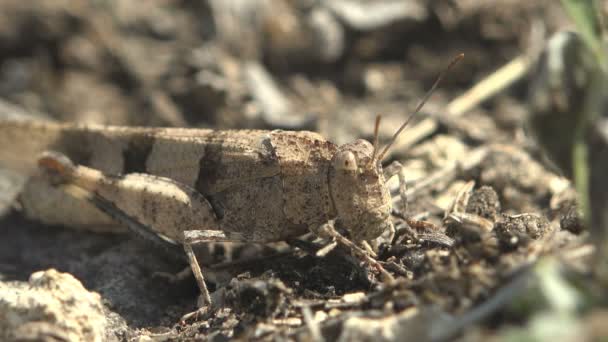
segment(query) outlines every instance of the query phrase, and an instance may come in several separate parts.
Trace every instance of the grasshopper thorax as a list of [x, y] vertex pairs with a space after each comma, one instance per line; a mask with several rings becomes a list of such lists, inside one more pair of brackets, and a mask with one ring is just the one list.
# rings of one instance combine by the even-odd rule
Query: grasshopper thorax
[[348, 144], [341, 145], [332, 159], [329, 175], [329, 185], [332, 201], [337, 214], [336, 224], [348, 231], [352, 239], [356, 241], [375, 239], [390, 227], [391, 199], [390, 194], [386, 186], [381, 164], [373, 155], [374, 148], [368, 141], [360, 139]]

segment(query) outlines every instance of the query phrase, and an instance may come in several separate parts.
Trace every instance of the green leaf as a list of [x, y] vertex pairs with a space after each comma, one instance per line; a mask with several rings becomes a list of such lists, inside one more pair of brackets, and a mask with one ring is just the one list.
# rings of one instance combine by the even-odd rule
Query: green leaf
[[606, 55], [603, 48], [602, 37], [601, 22], [599, 1], [595, 0], [561, 0], [564, 7], [573, 20], [580, 35], [593, 52], [604, 72], [608, 71], [608, 65], [606, 59]]

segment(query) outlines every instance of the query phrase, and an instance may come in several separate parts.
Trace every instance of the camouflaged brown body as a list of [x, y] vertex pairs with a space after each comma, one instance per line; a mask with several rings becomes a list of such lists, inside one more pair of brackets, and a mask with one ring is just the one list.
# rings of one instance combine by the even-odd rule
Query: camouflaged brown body
[[[22, 170], [35, 170], [35, 156], [48, 149], [64, 153], [77, 164], [88, 166], [108, 174], [144, 173], [168, 178], [197, 190], [211, 205], [217, 219], [217, 226], [200, 226], [195, 228], [241, 233], [249, 241], [276, 241], [307, 232], [308, 227], [318, 226], [335, 217], [336, 213], [330, 196], [328, 179], [331, 159], [337, 147], [314, 132], [298, 132], [247, 130], [222, 131], [199, 129], [159, 128], [138, 128], [99, 126], [88, 126], [29, 121], [0, 121], [0, 144], [9, 144], [11, 149], [0, 148], [0, 164]], [[65, 197], [61, 192], [34, 177], [21, 197], [26, 214], [46, 222], [73, 225], [93, 225], [108, 224], [110, 220], [89, 204]], [[174, 215], [163, 221], [161, 234], [178, 240], [180, 218]], [[142, 208], [142, 217], [154, 218], [160, 208], [148, 205]], [[49, 197], [45, 206], [36, 195], [43, 191]]]

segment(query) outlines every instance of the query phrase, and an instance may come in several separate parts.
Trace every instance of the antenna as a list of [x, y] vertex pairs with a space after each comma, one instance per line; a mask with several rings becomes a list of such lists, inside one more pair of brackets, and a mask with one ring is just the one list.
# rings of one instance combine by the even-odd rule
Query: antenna
[[419, 103], [413, 113], [411, 113], [401, 127], [396, 131], [391, 140], [383, 150], [377, 158], [381, 161], [400, 134], [412, 119], [414, 115], [418, 113], [433, 93], [440, 83], [447, 72], [457, 63], [464, 58], [464, 54], [462, 53], [454, 58], [447, 67], [447, 68], [440, 73], [437, 79], [430, 89]]
[[381, 119], [381, 115], [377, 113], [375, 120], [374, 133], [373, 152], [372, 157], [368, 165], [372, 165], [375, 161], [376, 156], [377, 154], [379, 142], [379, 128]]

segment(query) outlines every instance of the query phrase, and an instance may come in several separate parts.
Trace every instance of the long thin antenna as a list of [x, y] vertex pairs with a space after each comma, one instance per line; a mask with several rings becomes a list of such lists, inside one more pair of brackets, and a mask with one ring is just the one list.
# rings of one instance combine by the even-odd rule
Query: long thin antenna
[[379, 146], [379, 128], [381, 120], [381, 115], [377, 113], [375, 120], [374, 132], [373, 153], [369, 163], [371, 166], [375, 161], [375, 160]]
[[430, 89], [425, 95], [416, 108], [413, 113], [409, 115], [405, 122], [402, 125], [395, 133], [389, 142], [383, 150], [378, 157], [378, 160], [382, 160], [385, 155], [401, 133], [411, 120], [415, 114], [417, 114], [427, 101], [434, 92], [440, 83], [447, 72], [457, 63], [464, 58], [464, 54], [462, 52], [452, 60], [446, 69], [442, 71], [439, 75], [437, 79]]

